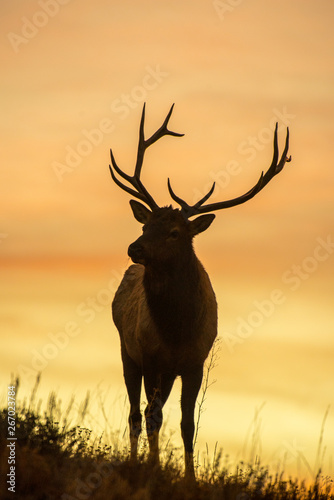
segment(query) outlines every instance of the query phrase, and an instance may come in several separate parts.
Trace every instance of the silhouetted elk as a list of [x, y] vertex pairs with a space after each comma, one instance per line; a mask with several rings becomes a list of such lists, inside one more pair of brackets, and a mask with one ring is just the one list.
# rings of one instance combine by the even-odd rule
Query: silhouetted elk
[[[149, 208], [134, 200], [130, 202], [134, 217], [143, 225], [143, 233], [128, 249], [128, 254], [134, 263], [126, 272], [113, 300], [112, 309], [114, 322], [119, 332], [124, 375], [130, 404], [129, 424], [132, 460], [136, 458], [138, 439], [141, 429], [140, 397], [143, 378], [148, 403], [145, 412], [147, 433], [149, 442], [150, 458], [154, 462], [159, 463], [158, 435], [162, 424], [162, 409], [169, 395], [176, 377], [181, 375], [182, 383], [181, 408], [182, 412], [181, 429], [185, 452], [185, 473], [187, 477], [194, 478], [193, 456], [194, 412], [197, 396], [202, 382], [203, 366], [217, 334], [217, 303], [208, 275], [195, 254], [192, 243], [193, 237], [207, 229], [215, 217], [211, 212], [243, 203], [255, 196], [284, 166], [291, 158], [287, 158], [289, 135], [288, 129], [283, 155], [278, 162], [277, 123], [274, 135], [274, 151], [272, 163], [266, 173], [261, 175], [255, 186], [242, 196], [227, 201], [205, 204], [213, 192], [215, 184], [201, 200], [191, 206], [174, 194], [168, 178], [168, 189], [172, 198], [182, 209], [174, 209], [170, 206], [160, 208], [142, 183], [140, 176], [146, 149], [165, 135], [180, 137], [184, 135], [168, 130], [167, 125], [173, 110], [173, 105], [161, 127], [147, 140], [144, 135], [145, 104], [141, 118], [137, 159], [133, 176], [127, 175], [117, 166], [112, 151], [110, 171], [114, 182], [125, 191], [146, 204]], [[129, 185], [122, 183], [116, 174], [126, 181]], [[195, 214], [200, 216], [189, 221]]]

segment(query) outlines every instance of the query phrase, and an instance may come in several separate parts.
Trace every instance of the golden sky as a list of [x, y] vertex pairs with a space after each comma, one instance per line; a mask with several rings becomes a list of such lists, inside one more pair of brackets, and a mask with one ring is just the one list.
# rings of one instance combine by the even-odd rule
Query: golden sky
[[[193, 203], [216, 181], [214, 200], [228, 199], [247, 191], [271, 163], [274, 122], [279, 122], [279, 147], [283, 150], [287, 125], [290, 129], [292, 162], [257, 197], [246, 204], [218, 213], [212, 227], [195, 241], [196, 252], [210, 274], [219, 305], [220, 358], [201, 428], [201, 443], [218, 441], [228, 454], [240, 457], [255, 409], [260, 407], [264, 427], [262, 439], [264, 457], [276, 459], [286, 452], [293, 467], [299, 450], [313, 464], [322, 419], [329, 404], [333, 404], [325, 426], [326, 466], [333, 472], [334, 427], [333, 401], [334, 355], [333, 282], [334, 260], [334, 177], [332, 161], [334, 100], [334, 38], [332, 26], [334, 6], [330, 0], [279, 1], [127, 1], [30, 0], [1, 3], [1, 175], [0, 247], [1, 257], [1, 376], [5, 382], [13, 371], [26, 375], [23, 385], [28, 392], [38, 364], [37, 358], [44, 348], [50, 359], [40, 362], [45, 393], [54, 388], [60, 393], [83, 392], [101, 384], [115, 395], [124, 394], [117, 333], [111, 321], [109, 304], [128, 263], [127, 247], [141, 232], [129, 209], [129, 197], [112, 183], [108, 169], [110, 146], [121, 168], [131, 173], [135, 159], [141, 108], [146, 100], [146, 135], [157, 129], [175, 101], [169, 128], [186, 135], [182, 138], [165, 137], [147, 152], [143, 169], [144, 181], [159, 204], [169, 204], [167, 177], [179, 195]], [[178, 430], [178, 393], [176, 387], [169, 408], [171, 424]], [[64, 343], [50, 351], [60, 331]]]

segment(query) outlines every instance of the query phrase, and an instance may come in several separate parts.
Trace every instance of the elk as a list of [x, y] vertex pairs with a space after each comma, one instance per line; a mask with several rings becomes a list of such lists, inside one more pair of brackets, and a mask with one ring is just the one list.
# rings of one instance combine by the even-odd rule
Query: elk
[[140, 125], [137, 158], [133, 176], [128, 175], [119, 168], [111, 151], [110, 172], [113, 180], [120, 188], [141, 201], [130, 200], [130, 205], [135, 219], [143, 225], [143, 234], [128, 247], [128, 255], [134, 263], [126, 271], [112, 303], [113, 320], [119, 332], [124, 376], [130, 404], [129, 423], [131, 452], [130, 459], [136, 460], [141, 424], [140, 397], [143, 378], [147, 401], [145, 412], [146, 427], [149, 444], [149, 459], [159, 465], [159, 433], [162, 423], [162, 410], [177, 376], [182, 379], [181, 404], [181, 430], [184, 446], [185, 476], [194, 480], [193, 448], [195, 404], [202, 380], [204, 362], [208, 355], [217, 334], [217, 305], [215, 295], [207, 273], [195, 254], [192, 242], [194, 237], [209, 228], [215, 216], [212, 212], [246, 202], [259, 193], [283, 168], [286, 162], [292, 160], [287, 155], [289, 144], [289, 132], [288, 128], [283, 154], [279, 160], [277, 132], [277, 122], [274, 134], [274, 151], [272, 163], [266, 173], [262, 173], [257, 183], [244, 195], [226, 201], [204, 204], [214, 191], [215, 183], [204, 197], [191, 206], [175, 194], [168, 179], [168, 189], [171, 197], [181, 208], [176, 210], [171, 206], [159, 207], [140, 179], [146, 149], [164, 136], [180, 137], [184, 135], [168, 130], [168, 123], [173, 110], [174, 103], [160, 128], [147, 140], [144, 135], [145, 107], [144, 103]]

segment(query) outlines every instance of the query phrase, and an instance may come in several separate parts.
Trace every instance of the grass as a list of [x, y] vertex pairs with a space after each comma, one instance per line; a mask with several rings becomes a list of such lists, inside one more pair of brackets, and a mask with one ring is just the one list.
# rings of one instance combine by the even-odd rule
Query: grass
[[[334, 499], [333, 482], [331, 478], [322, 477], [320, 471], [312, 484], [306, 485], [303, 481], [285, 477], [284, 471], [273, 474], [257, 459], [253, 464], [239, 463], [232, 471], [221, 450], [215, 449], [212, 458], [207, 450], [203, 465], [197, 465], [197, 482], [192, 484], [183, 479], [183, 460], [180, 451], [173, 448], [162, 432], [161, 457], [161, 467], [153, 470], [147, 460], [147, 442], [143, 438], [137, 465], [128, 460], [127, 436], [122, 440], [119, 436], [106, 445], [103, 436], [97, 436], [89, 429], [73, 424], [73, 413], [77, 414], [76, 421], [82, 421], [89, 410], [89, 394], [75, 410], [75, 399], [71, 399], [67, 407], [62, 409], [60, 400], [51, 391], [44, 411], [41, 400], [37, 400], [38, 378], [30, 397], [16, 401], [15, 493], [9, 491], [5, 478], [9, 471], [8, 458], [8, 412], [7, 407], [0, 410], [0, 498], [5, 500], [15, 498], [22, 500], [108, 500], [153, 500], [224, 499], [228, 500], [275, 499], [320, 499]], [[13, 385], [20, 385], [16, 380]]]

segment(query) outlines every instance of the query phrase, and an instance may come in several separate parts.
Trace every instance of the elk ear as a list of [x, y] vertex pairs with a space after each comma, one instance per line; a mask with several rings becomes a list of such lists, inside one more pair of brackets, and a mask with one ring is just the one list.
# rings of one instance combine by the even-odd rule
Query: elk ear
[[198, 217], [190, 222], [190, 233], [192, 237], [206, 230], [211, 224], [215, 217], [215, 215], [213, 214], [206, 214], [208, 215], [203, 215]]
[[137, 221], [143, 224], [147, 223], [149, 218], [150, 217], [152, 212], [145, 206], [142, 204], [134, 200], [130, 200], [130, 205], [134, 216]]

